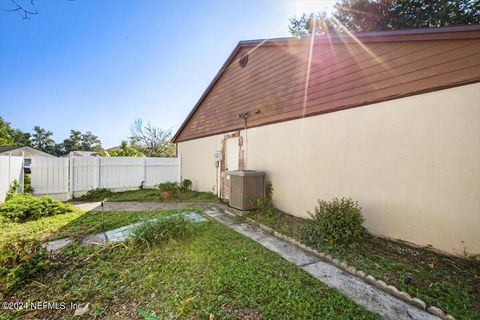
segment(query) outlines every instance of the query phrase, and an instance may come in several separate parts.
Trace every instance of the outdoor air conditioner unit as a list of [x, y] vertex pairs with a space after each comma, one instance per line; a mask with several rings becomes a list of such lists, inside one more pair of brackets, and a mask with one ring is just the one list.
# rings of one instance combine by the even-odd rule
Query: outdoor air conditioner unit
[[255, 208], [256, 200], [264, 197], [265, 187], [265, 173], [251, 170], [239, 170], [237, 171], [229, 171], [228, 174], [230, 177], [230, 195], [229, 202], [230, 206], [242, 210], [249, 210]]

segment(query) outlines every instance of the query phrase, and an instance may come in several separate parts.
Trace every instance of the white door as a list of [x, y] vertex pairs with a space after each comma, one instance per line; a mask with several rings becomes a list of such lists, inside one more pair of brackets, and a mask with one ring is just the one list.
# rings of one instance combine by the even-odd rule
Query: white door
[[225, 170], [228, 171], [238, 170], [239, 168], [239, 139], [240, 138], [236, 137], [235, 138], [231, 138], [227, 139], [226, 144], [226, 155]]

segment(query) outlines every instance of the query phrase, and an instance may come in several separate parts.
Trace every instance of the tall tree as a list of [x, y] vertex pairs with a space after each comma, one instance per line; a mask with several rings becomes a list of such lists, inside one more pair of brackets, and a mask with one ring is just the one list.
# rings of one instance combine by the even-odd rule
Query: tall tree
[[327, 16], [324, 12], [308, 14], [290, 19], [290, 31], [293, 36], [304, 37], [310, 34], [321, 35], [326, 33], [333, 26], [337, 31], [342, 32], [344, 28], [352, 32], [384, 31], [421, 28], [430, 28], [457, 25], [476, 24], [480, 23], [480, 2], [468, 0], [442, 0], [438, 1], [422, 0], [340, 0], [335, 6], [331, 16]]
[[101, 142], [97, 136], [93, 134], [89, 131], [83, 134], [82, 135], [82, 131], [72, 130], [71, 129], [69, 138], [64, 140], [63, 143], [58, 146], [59, 152], [66, 154], [72, 151], [98, 151], [102, 150]]
[[86, 151], [101, 151], [102, 149], [102, 145], [100, 139], [95, 135], [94, 135], [89, 131], [85, 132], [87, 133], [81, 135], [81, 150]]
[[13, 129], [10, 124], [0, 117], [0, 146], [31, 146], [31, 140], [30, 142], [31, 135], [18, 129]]
[[69, 138], [65, 139], [62, 144], [62, 151], [64, 154], [68, 154], [72, 151], [80, 151], [81, 149], [81, 140], [82, 133], [79, 131], [75, 130], [71, 130]]
[[335, 32], [335, 28], [333, 22], [327, 15], [325, 11], [314, 13], [304, 13], [298, 18], [296, 17], [290, 18], [290, 23], [289, 30], [292, 35], [296, 37], [302, 38], [310, 35], [313, 33], [316, 35], [327, 35]]
[[9, 125], [11, 124], [7, 122], [2, 118], [0, 116], [0, 146], [14, 146], [15, 144], [15, 139], [14, 141], [15, 135], [15, 130]]
[[136, 119], [131, 127], [131, 146], [149, 157], [171, 157], [175, 156], [175, 145], [171, 142], [172, 136], [171, 129], [167, 130], [151, 125], [150, 122], [145, 125], [141, 119]]
[[45, 152], [53, 154], [55, 151], [55, 142], [52, 138], [53, 134], [51, 131], [48, 131], [38, 126], [34, 126], [34, 132], [31, 138], [31, 143], [32, 147]]
[[31, 146], [31, 139], [32, 135], [30, 133], [21, 131], [22, 130], [16, 129], [15, 130], [14, 137], [14, 141], [15, 145], [20, 146]]

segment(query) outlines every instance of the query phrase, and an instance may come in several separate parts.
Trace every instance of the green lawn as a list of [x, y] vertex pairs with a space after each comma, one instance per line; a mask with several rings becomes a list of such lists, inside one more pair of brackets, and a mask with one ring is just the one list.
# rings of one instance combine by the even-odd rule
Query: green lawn
[[185, 211], [191, 211], [195, 209], [183, 209], [181, 210], [169, 210], [158, 212], [105, 212], [103, 221], [102, 218], [102, 212], [98, 211], [86, 212], [79, 211], [48, 217], [34, 221], [30, 221], [23, 223], [14, 223], [8, 222], [4, 223], [0, 223], [0, 242], [4, 242], [16, 238], [35, 238], [43, 241], [50, 240], [54, 240], [68, 237], [73, 238], [77, 238], [86, 235], [110, 230], [136, 222], [144, 219], [166, 214]]
[[[15, 292], [10, 293], [9, 297], [34, 301], [63, 301], [83, 304], [90, 303], [91, 309], [85, 318], [130, 319], [156, 319], [148, 316], [154, 314], [159, 319], [208, 319], [210, 314], [216, 319], [240, 319], [244, 316], [249, 316], [253, 319], [335, 319], [378, 319], [337, 292], [328, 288], [298, 268], [256, 243], [218, 223], [212, 221], [193, 225], [194, 234], [187, 238], [165, 241], [150, 247], [130, 243], [104, 246], [82, 247], [75, 245], [69, 246], [56, 261], [54, 268], [47, 273], [35, 277]], [[105, 216], [108, 226], [101, 224], [101, 217], [99, 212], [69, 214], [47, 218], [22, 224], [10, 224], [1, 226], [2, 241], [13, 237], [59, 238], [68, 235], [76, 237], [84, 233], [109, 229], [133, 222], [144, 217], [172, 213], [170, 212], [136, 213], [105, 212]], [[73, 311], [53, 311], [37, 310], [11, 312], [7, 316], [15, 319], [62, 318], [73, 318]]]
[[208, 192], [187, 191], [185, 192], [176, 192], [173, 198], [168, 200], [162, 199], [159, 188], [145, 188], [143, 189], [133, 190], [129, 191], [117, 192], [113, 193], [112, 195], [105, 198], [93, 198], [87, 199], [81, 197], [75, 200], [96, 201], [101, 201], [103, 200], [112, 202], [133, 201], [160, 202], [168, 201], [173, 202], [191, 202], [214, 201], [219, 201], [216, 195], [212, 193]]
[[[473, 258], [461, 258], [445, 256], [428, 250], [416, 248], [400, 243], [372, 236], [364, 240], [355, 247], [335, 246], [328, 246], [318, 241], [312, 241], [305, 230], [306, 220], [294, 217], [276, 210], [274, 215], [269, 215], [261, 213], [251, 213], [247, 216], [279, 232], [296, 239], [351, 265], [408, 293], [423, 300], [429, 304], [438, 306], [459, 319], [480, 319], [480, 261]], [[411, 284], [406, 284], [405, 280], [408, 276], [412, 278]]]

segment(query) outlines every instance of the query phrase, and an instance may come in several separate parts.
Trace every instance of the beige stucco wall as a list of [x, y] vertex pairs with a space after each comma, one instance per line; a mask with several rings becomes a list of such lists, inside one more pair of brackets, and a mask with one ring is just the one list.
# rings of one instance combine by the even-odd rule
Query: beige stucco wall
[[188, 179], [192, 180], [192, 186], [194, 190], [212, 192], [216, 193], [216, 181], [217, 169], [215, 166], [214, 155], [215, 151], [220, 151], [222, 147], [223, 134], [210, 137], [197, 139], [184, 142], [178, 144], [178, 155], [182, 157], [182, 166], [181, 170], [182, 174], [182, 179]]
[[[248, 129], [247, 169], [265, 170], [274, 188], [274, 200], [279, 208], [294, 215], [306, 217], [309, 210], [313, 210], [317, 198], [350, 197], [360, 202], [366, 219], [366, 226], [372, 233], [413, 242], [420, 245], [431, 245], [438, 249], [457, 254], [469, 253], [480, 254], [480, 83], [408, 97], [348, 110]], [[214, 150], [221, 150], [221, 135], [179, 143], [179, 152], [182, 156], [183, 177], [192, 179], [196, 188], [200, 190], [210, 190], [215, 184]]]

